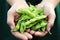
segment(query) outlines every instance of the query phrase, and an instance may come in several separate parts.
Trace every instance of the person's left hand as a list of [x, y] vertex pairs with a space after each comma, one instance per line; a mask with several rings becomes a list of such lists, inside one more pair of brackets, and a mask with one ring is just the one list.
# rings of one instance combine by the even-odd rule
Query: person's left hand
[[33, 35], [43, 37], [44, 36], [49, 32], [50, 32], [51, 29], [54, 24], [55, 19], [56, 15], [55, 16], [54, 6], [53, 8], [52, 4], [49, 3], [47, 4], [48, 3], [44, 4], [43, 2], [35, 6], [38, 8], [44, 7], [44, 14], [48, 17], [47, 20], [48, 18], [48, 23], [46, 29], [46, 31], [44, 32], [40, 32], [31, 30], [30, 33]]

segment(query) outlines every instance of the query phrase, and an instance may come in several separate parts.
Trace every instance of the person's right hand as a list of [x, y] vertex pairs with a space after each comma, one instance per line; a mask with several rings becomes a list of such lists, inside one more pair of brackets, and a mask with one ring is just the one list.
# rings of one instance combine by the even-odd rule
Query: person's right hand
[[[28, 5], [26, 4], [21, 4], [21, 5], [18, 3], [14, 3], [16, 4], [13, 4], [11, 8], [8, 10], [7, 17], [7, 23], [10, 27], [12, 31], [13, 30], [15, 26], [15, 24], [14, 20], [20, 16], [20, 15], [17, 14], [16, 11], [17, 10], [21, 8], [21, 7], [24, 8], [28, 8]], [[25, 40], [32, 39], [32, 37], [29, 33], [25, 32], [26, 33], [22, 34], [18, 32], [13, 32], [11, 31], [12, 34], [16, 37], [20, 39]]]

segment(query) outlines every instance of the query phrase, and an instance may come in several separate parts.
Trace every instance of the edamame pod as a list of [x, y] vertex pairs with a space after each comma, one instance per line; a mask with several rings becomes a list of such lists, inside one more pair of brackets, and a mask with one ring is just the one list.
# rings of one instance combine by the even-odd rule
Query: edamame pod
[[45, 26], [40, 29], [44, 32], [46, 28], [46, 26]]
[[28, 10], [29, 9], [21, 8], [17, 11], [17, 12], [24, 15], [27, 15], [33, 18], [34, 17], [36, 17], [36, 15]]
[[30, 29], [35, 30], [36, 30], [40, 28], [41, 26], [38, 22], [38, 24]]
[[26, 29], [26, 27], [22, 21], [20, 29], [20, 33], [24, 33], [24, 32]]
[[47, 25], [47, 21], [46, 20], [42, 20], [41, 25], [43, 27], [45, 27]]
[[14, 31], [18, 31], [21, 23], [20, 19], [17, 24], [13, 30]]
[[39, 22], [35, 22], [31, 24], [26, 27], [26, 28], [30, 28], [34, 26], [34, 25], [38, 23]]
[[42, 19], [46, 18], [47, 17], [43, 15], [41, 16], [36, 17], [32, 19], [31, 19], [25, 23], [25, 25], [29, 25], [29, 24]]

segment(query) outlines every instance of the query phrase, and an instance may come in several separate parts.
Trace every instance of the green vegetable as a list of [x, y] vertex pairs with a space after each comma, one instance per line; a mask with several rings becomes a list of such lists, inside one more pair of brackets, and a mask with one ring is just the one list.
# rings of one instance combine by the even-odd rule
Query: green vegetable
[[42, 27], [41, 30], [44, 31], [45, 31], [46, 27]]
[[20, 8], [17, 12], [20, 16], [17, 20], [16, 18], [17, 23], [13, 31], [20, 31], [18, 32], [23, 33], [27, 30], [25, 29], [30, 29], [38, 31], [45, 31], [46, 29], [47, 21], [45, 20], [46, 16], [44, 14], [44, 8], [37, 9], [36, 7], [30, 4], [29, 8], [25, 9], [27, 8]]
[[43, 7], [39, 9], [38, 10], [39, 13], [44, 12], [44, 8]]
[[27, 9], [25, 8], [21, 8], [16, 12], [24, 15], [27, 15], [33, 18], [34, 16], [35, 18], [35, 14], [31, 12]]
[[26, 25], [25, 27], [24, 22], [21, 23], [20, 32], [23, 33], [24, 33], [25, 29], [26, 31]]
[[43, 27], [47, 25], [47, 21], [46, 20], [42, 20], [41, 23], [42, 28]]
[[25, 25], [29, 25], [29, 24], [42, 19], [47, 17], [43, 15], [41, 16], [36, 17], [32, 19], [31, 19], [25, 23]]
[[28, 28], [30, 28], [39, 22], [33, 22], [35, 23], [31, 23], [31, 24], [26, 27]]
[[20, 19], [14, 29], [14, 31], [18, 31], [21, 23], [20, 21]]
[[38, 24], [30, 29], [35, 30], [36, 30], [40, 28], [41, 26], [38, 22]]
[[35, 11], [36, 7], [30, 4], [30, 7], [28, 8], [31, 12], [34, 11]]

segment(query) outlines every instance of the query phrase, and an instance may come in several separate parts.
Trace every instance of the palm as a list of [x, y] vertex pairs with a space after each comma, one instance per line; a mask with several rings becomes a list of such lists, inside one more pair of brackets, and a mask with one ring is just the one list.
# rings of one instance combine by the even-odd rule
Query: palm
[[46, 31], [45, 32], [41, 32], [33, 31], [33, 30], [29, 32], [32, 34], [36, 36], [45, 36], [50, 30], [54, 23], [55, 19], [55, 12], [52, 6], [51, 5], [49, 6], [45, 4], [45, 5], [41, 3], [42, 4], [40, 4], [36, 6], [37, 8], [44, 7], [44, 14], [48, 17], [47, 20], [48, 18], [48, 23], [46, 29]]
[[[14, 4], [8, 11], [7, 18], [7, 22], [11, 29], [12, 31], [15, 27], [15, 21], [14, 20], [20, 16], [21, 15], [19, 15], [15, 12], [22, 7], [26, 8], [29, 7], [25, 5], [24, 7], [24, 5]], [[12, 34], [16, 37], [20, 39], [25, 40], [32, 39], [32, 37], [29, 33], [25, 32], [24, 34], [18, 33], [20, 32], [15, 32], [11, 31]]]

